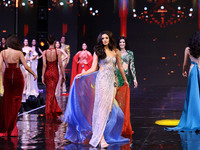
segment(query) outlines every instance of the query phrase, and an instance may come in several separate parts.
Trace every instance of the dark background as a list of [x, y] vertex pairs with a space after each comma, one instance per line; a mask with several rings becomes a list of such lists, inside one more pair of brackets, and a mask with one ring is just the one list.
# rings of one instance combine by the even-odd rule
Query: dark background
[[[187, 79], [182, 77], [181, 73], [182, 71], [182, 67], [184, 50], [187, 45], [189, 39], [194, 32], [198, 30], [198, 9], [194, 5], [192, 0], [184, 1], [178, 0], [173, 7], [177, 7], [177, 3], [188, 8], [193, 7], [194, 11], [193, 17], [184, 19], [180, 22], [172, 25], [169, 25], [164, 28], [160, 28], [159, 25], [147, 23], [141, 19], [135, 18], [133, 16], [132, 10], [129, 9], [127, 24], [127, 36], [130, 49], [134, 52], [135, 58], [135, 64], [139, 86], [155, 85], [156, 86], [185, 86], [187, 82]], [[120, 25], [119, 10], [113, 0], [90, 0], [87, 7], [81, 7], [79, 1], [74, 1], [73, 6], [69, 6], [65, 2], [65, 6], [52, 5], [52, 1], [48, 0], [47, 25], [46, 28], [49, 34], [54, 34], [57, 40], [59, 40], [63, 33], [63, 24], [67, 24], [67, 31], [65, 35], [67, 38], [67, 42], [70, 46], [71, 56], [70, 62], [67, 68], [70, 69], [73, 55], [81, 48], [82, 41], [88, 43], [88, 50], [93, 52], [93, 47], [96, 43], [96, 39], [99, 33], [104, 30], [109, 30], [113, 32], [116, 39], [117, 40], [120, 35]], [[22, 41], [24, 37], [24, 24], [27, 24], [29, 28], [28, 34], [26, 35], [28, 39], [37, 38], [40, 33], [38, 30], [38, 7], [38, 0], [34, 0], [34, 8], [27, 5], [25, 7], [19, 6], [19, 37]], [[0, 6], [0, 16], [1, 20], [0, 27], [0, 37], [5, 36], [11, 33], [15, 33], [15, 6], [6, 7]], [[135, 9], [139, 11], [143, 9], [146, 6], [152, 8], [153, 3], [151, 5], [144, 0], [135, 0]], [[96, 9], [99, 11], [98, 16], [92, 16], [89, 12], [89, 7], [93, 7], [94, 11]], [[166, 57], [166, 59], [162, 61], [161, 57]], [[83, 30], [85, 25], [85, 35]], [[1, 32], [6, 29], [6, 33]], [[170, 72], [174, 70], [174, 74]]]

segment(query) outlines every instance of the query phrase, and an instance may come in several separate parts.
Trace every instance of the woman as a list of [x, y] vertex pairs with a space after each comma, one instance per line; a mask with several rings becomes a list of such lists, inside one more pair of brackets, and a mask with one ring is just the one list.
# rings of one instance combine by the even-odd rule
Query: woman
[[[116, 101], [114, 100], [116, 87], [115, 76], [115, 64], [117, 63], [119, 69], [122, 74], [125, 84], [128, 84], [127, 80], [124, 73], [122, 66], [121, 61], [120, 51], [115, 48], [115, 44], [114, 39], [109, 31], [105, 31], [100, 33], [97, 39], [97, 44], [94, 49], [93, 62], [91, 68], [85, 72], [77, 75], [77, 78], [82, 77], [79, 79], [75, 79], [71, 87], [68, 103], [66, 109], [63, 120], [68, 123], [68, 126], [65, 138], [73, 142], [77, 142], [81, 143], [86, 142], [90, 139], [89, 144], [96, 148], [99, 143], [102, 148], [108, 147], [108, 143], [125, 142], [129, 142], [129, 139], [121, 138], [121, 133], [123, 125], [123, 113], [118, 106]], [[99, 65], [99, 71], [95, 73], [98, 69]]]
[[[33, 54], [34, 52], [30, 46], [29, 45], [28, 39], [26, 38], [25, 37], [23, 44], [24, 42], [24, 48], [23, 46], [22, 50], [26, 55], [25, 54], [25, 59], [29, 67], [31, 66], [31, 60], [36, 58], [38, 56], [31, 57], [30, 55], [31, 51]], [[30, 89], [31, 85], [30, 80], [30, 75], [25, 69], [23, 65], [19, 66], [21, 67], [22, 72], [24, 76], [24, 83], [25, 81], [24, 85], [24, 89], [23, 93], [26, 94], [26, 100], [30, 94], [31, 96]]]
[[34, 80], [38, 79], [36, 75], [27, 64], [23, 54], [21, 50], [22, 50], [22, 46], [20, 42], [16, 36], [12, 35], [8, 37], [7, 42], [8, 49], [2, 51], [0, 55], [0, 70], [2, 70], [3, 62], [5, 63], [4, 82], [3, 81], [4, 87], [4, 92], [2, 101], [0, 105], [0, 136], [17, 136], [18, 134], [16, 123], [19, 109], [21, 105], [22, 96], [23, 92], [24, 84], [24, 79], [21, 71], [19, 67], [19, 64], [21, 61], [27, 71], [31, 73], [34, 77]]
[[[130, 65], [130, 70], [133, 77], [134, 87], [135, 88], [137, 88], [138, 85], [136, 77], [136, 73], [134, 63], [134, 55], [132, 51], [128, 50], [128, 43], [126, 38], [124, 37], [120, 37], [118, 41], [118, 47], [120, 51], [121, 55], [122, 63], [123, 68], [126, 75], [126, 77], [129, 83], [130, 86], [131, 82], [131, 79], [129, 74], [129, 70], [128, 69]], [[118, 68], [116, 68], [118, 80], [118, 83], [119, 87], [123, 86], [123, 79]]]
[[66, 81], [65, 80], [64, 69], [62, 65], [61, 56], [61, 52], [56, 50], [54, 47], [55, 43], [55, 40], [53, 36], [51, 34], [48, 38], [49, 49], [44, 51], [43, 54], [43, 61], [42, 78], [42, 82], [45, 86], [46, 84], [46, 103], [45, 112], [46, 118], [57, 118], [60, 114], [61, 116], [62, 112], [57, 102], [55, 94], [56, 87], [59, 79], [58, 63], [61, 70], [62, 76], [62, 82]]
[[[120, 37], [118, 41], [118, 47], [120, 51], [121, 55], [122, 63], [123, 68], [130, 87], [131, 81], [131, 79], [129, 73], [129, 67], [131, 72], [131, 73], [133, 77], [134, 87], [135, 88], [137, 88], [138, 85], [136, 77], [136, 73], [134, 63], [134, 56], [132, 51], [128, 50], [128, 43], [126, 38], [124, 37]], [[120, 107], [124, 113], [125, 117], [124, 124], [122, 132], [122, 135], [126, 136], [128, 135], [132, 135], [133, 131], [132, 130], [130, 119], [130, 90], [129, 92], [129, 96], [127, 96], [124, 98], [119, 98], [122, 97], [124, 94], [122, 90], [122, 92], [120, 91], [124, 88], [122, 87], [124, 83], [124, 82], [119, 70], [117, 66], [116, 68], [116, 70], [118, 81], [118, 86], [123, 88], [120, 88], [116, 97], [116, 98], [118, 101]]]
[[[63, 84], [62, 81], [62, 74], [60, 68], [59, 69], [59, 79], [56, 89], [56, 95], [61, 95], [61, 91], [66, 91], [66, 86], [65, 81]], [[61, 60], [62, 62], [66, 61], [66, 60], [68, 57], [67, 53], [62, 49], [61, 50], [61, 45], [59, 41], [57, 41], [56, 40], [55, 45], [56, 50], [61, 52]], [[63, 55], [63, 59], [62, 57]]]
[[84, 43], [82, 45], [82, 50], [77, 53], [76, 54], [73, 58], [72, 69], [71, 77], [71, 81], [70, 85], [72, 84], [73, 80], [76, 75], [84, 72], [88, 70], [88, 68], [89, 70], [92, 64], [93, 58], [91, 54], [87, 49], [87, 45], [88, 44]]
[[[173, 128], [165, 128], [165, 130], [170, 131], [193, 131], [200, 130], [200, 123], [199, 125], [200, 119], [200, 86], [199, 88], [200, 80], [200, 72], [199, 68], [200, 60], [200, 33], [198, 30], [192, 37], [189, 42], [188, 47], [185, 48], [184, 60], [183, 65], [183, 74], [182, 72], [183, 77], [188, 77], [188, 82], [186, 95], [184, 107], [178, 126], [177, 126]], [[188, 63], [188, 58], [190, 58], [191, 63], [189, 73], [189, 77], [188, 75], [186, 71], [186, 70]]]
[[[36, 45], [36, 41], [37, 40], [33, 39], [31, 45], [32, 43], [32, 47], [30, 47], [31, 49], [28, 55], [29, 55], [29, 64], [31, 68], [36, 74], [37, 76], [37, 70], [38, 62], [37, 57], [38, 59], [38, 54], [36, 50], [37, 49]], [[28, 98], [28, 96], [33, 95], [36, 97], [38, 97], [39, 93], [38, 84], [37, 85], [37, 80], [34, 81], [33, 77], [28, 73], [27, 74], [27, 83], [26, 94], [26, 98]], [[29, 49], [28, 46], [23, 47], [26, 49], [26, 48]], [[27, 41], [23, 41], [26, 43], [26, 42], [28, 43]]]

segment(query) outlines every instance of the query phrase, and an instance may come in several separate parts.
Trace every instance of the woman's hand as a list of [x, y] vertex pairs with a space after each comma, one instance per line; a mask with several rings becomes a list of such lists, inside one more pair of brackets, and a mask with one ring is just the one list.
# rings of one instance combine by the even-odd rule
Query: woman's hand
[[34, 82], [37, 78], [37, 75], [35, 73], [34, 78]]
[[45, 86], [46, 85], [45, 82], [45, 80], [43, 76], [42, 77], [42, 82]]
[[134, 80], [134, 88], [137, 88], [138, 87], [138, 83], [137, 80]]
[[63, 78], [62, 76], [61, 85], [62, 87], [62, 85], [66, 80], [65, 75]]
[[128, 81], [124, 81], [124, 84], [128, 85], [129, 87], [129, 85]]
[[187, 77], [187, 72], [186, 71], [182, 73], [183, 78], [184, 77]]
[[77, 74], [75, 78], [76, 78], [76, 79], [81, 77], [83, 75], [81, 74]]

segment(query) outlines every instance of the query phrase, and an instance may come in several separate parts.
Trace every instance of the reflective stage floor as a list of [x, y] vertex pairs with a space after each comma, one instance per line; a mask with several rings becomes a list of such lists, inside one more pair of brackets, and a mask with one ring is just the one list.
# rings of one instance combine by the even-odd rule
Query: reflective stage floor
[[[179, 150], [184, 149], [191, 150], [195, 150], [200, 148], [200, 134], [196, 133], [188, 132], [168, 132], [164, 131], [164, 126], [155, 125], [155, 121], [165, 119], [179, 119], [181, 115], [184, 103], [186, 87], [150, 87], [134, 89], [131, 86], [131, 121], [134, 132], [131, 144], [111, 145], [107, 149], [114, 150], [121, 150], [119, 149], [127, 150], [131, 149], [136, 150], [156, 150], [160, 149], [169, 150]], [[0, 150], [16, 150], [14, 149], [21, 150], [19, 149], [28, 150], [32, 149], [51, 150], [63, 150], [61, 149], [70, 150], [86, 150], [90, 149], [95, 150], [87, 145], [72, 144], [64, 138], [64, 136], [67, 126], [65, 123], [60, 122], [57, 120], [45, 120], [44, 111], [45, 113], [45, 104], [39, 107], [19, 114], [17, 125], [19, 130], [19, 137], [0, 138]], [[60, 96], [57, 98], [59, 103], [64, 113], [67, 102], [67, 96]]]

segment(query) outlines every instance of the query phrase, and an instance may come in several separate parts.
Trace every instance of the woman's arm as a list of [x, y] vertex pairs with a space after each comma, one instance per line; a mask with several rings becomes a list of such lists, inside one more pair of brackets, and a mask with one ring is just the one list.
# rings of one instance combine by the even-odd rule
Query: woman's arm
[[2, 67], [3, 69], [3, 60], [2, 51], [0, 54], [0, 71], [3, 72]]
[[66, 81], [65, 80], [65, 74], [64, 69], [61, 58], [61, 51], [57, 51], [58, 53], [58, 61], [61, 72], [62, 76], [62, 82]]
[[67, 59], [68, 57], [67, 53], [62, 49], [58, 49], [60, 52], [61, 50], [61, 52], [64, 56], [65, 57], [61, 60], [63, 61]]
[[23, 54], [24, 53], [20, 52], [20, 59], [26, 70], [33, 75], [35, 79], [34, 80], [38, 79], [37, 78], [37, 76], [33, 71], [27, 64]]
[[45, 51], [42, 53], [43, 57], [42, 55], [43, 59], [43, 63], [42, 74], [42, 83], [45, 85], [44, 75], [46, 71], [46, 56], [45, 55], [46, 51]]
[[98, 57], [95, 52], [93, 55], [93, 60], [91, 68], [85, 72], [82, 73], [77, 75], [77, 77], [84, 75], [90, 74], [91, 73], [97, 71], [98, 67]]
[[182, 73], [183, 77], [187, 77], [187, 73], [186, 70], [188, 61], [187, 63], [187, 61], [189, 57], [190, 53], [189, 51], [189, 47], [187, 47], [185, 48], [184, 57], [183, 68], [183, 72]]
[[41, 55], [36, 59], [40, 59], [43, 55], [43, 54], [42, 50], [38, 47], [38, 49]]
[[134, 56], [133, 52], [129, 51], [130, 59], [130, 69], [133, 77], [134, 87], [135, 88], [137, 88], [138, 85], [136, 77], [136, 74], [134, 62]]
[[124, 70], [122, 64], [121, 58], [121, 54], [119, 50], [117, 49], [115, 49], [116, 55], [116, 59], [118, 68], [121, 74], [123, 79], [124, 79], [124, 83], [128, 84], [129, 86], [129, 84], [125, 75]]

